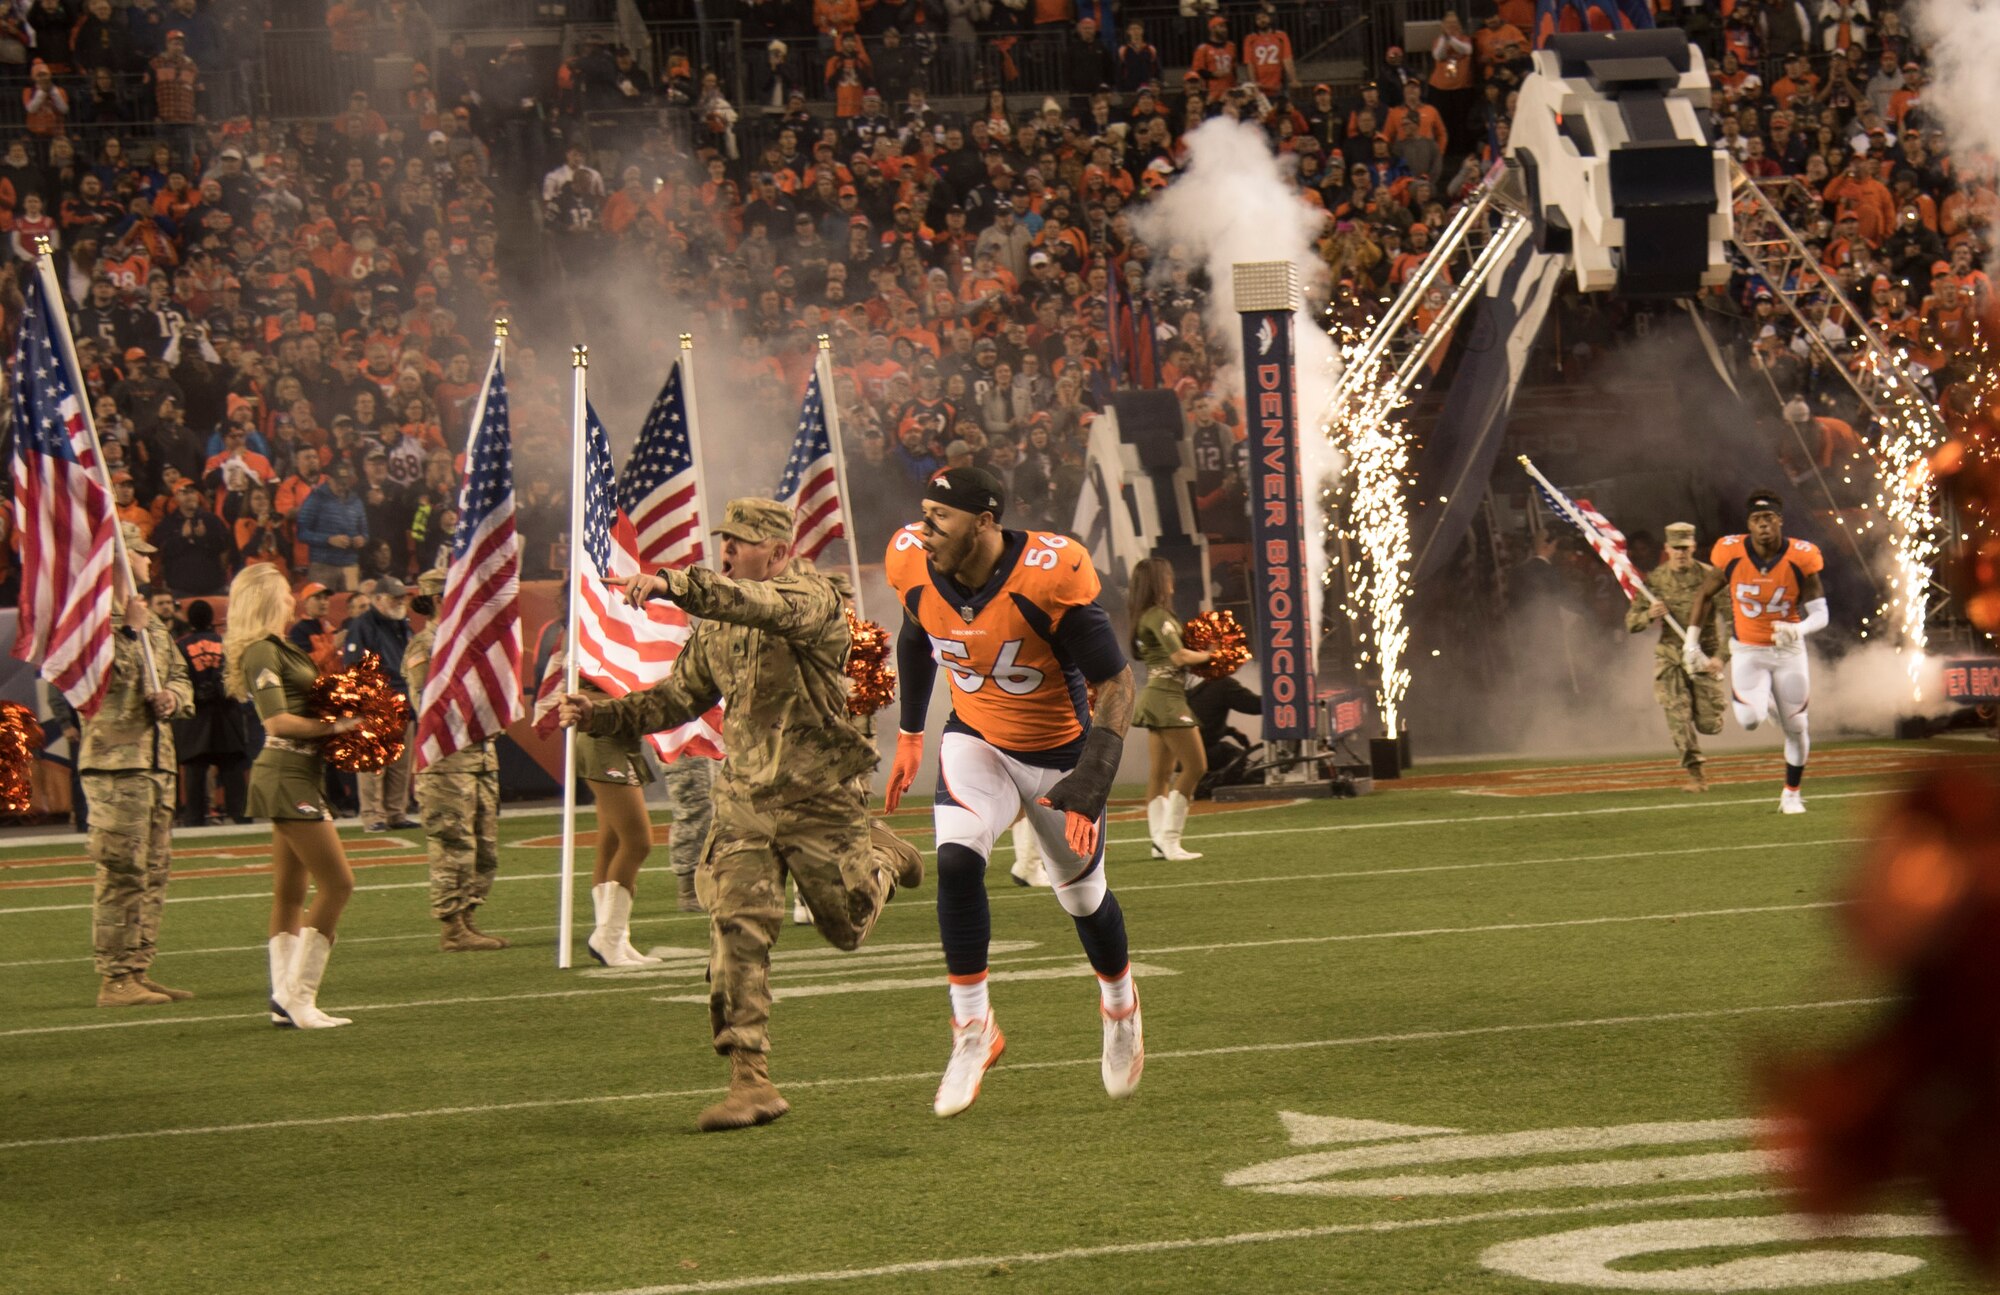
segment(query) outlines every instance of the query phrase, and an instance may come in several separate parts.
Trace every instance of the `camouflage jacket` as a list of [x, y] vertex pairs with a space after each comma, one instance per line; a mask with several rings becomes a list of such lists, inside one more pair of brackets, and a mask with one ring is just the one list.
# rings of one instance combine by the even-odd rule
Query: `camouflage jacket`
[[847, 713], [846, 661], [851, 641], [844, 613], [846, 581], [818, 572], [810, 562], [795, 558], [784, 575], [770, 581], [734, 581], [704, 568], [668, 572], [673, 601], [701, 621], [666, 680], [642, 692], [595, 705], [588, 731], [595, 735], [635, 738], [679, 725], [704, 713], [719, 699], [725, 703], [724, 743], [727, 753], [714, 786], [714, 800], [768, 810], [829, 790], [873, 769], [878, 757], [862, 726]]
[[[435, 620], [412, 636], [404, 650], [403, 669], [413, 721], [420, 714], [422, 695], [428, 675], [435, 635]], [[490, 738], [424, 765], [418, 772], [462, 773], [498, 770], [498, 763], [494, 740]]]
[[82, 771], [152, 770], [177, 773], [178, 765], [171, 718], [189, 718], [194, 712], [192, 684], [186, 660], [164, 627], [154, 620], [144, 632], [149, 635], [160, 687], [174, 694], [177, 704], [172, 716], [164, 720], [155, 717], [147, 701], [145, 654], [137, 634], [123, 627], [122, 620], [113, 632], [114, 657], [108, 690], [97, 716], [81, 721], [81, 745], [77, 767]]
[[[1697, 560], [1683, 571], [1675, 571], [1663, 564], [1644, 576], [1646, 586], [1665, 604], [1672, 615], [1686, 629], [1699, 591], [1715, 568]], [[1714, 659], [1727, 659], [1729, 643], [1729, 605], [1725, 597], [1711, 599], [1711, 618], [1701, 635], [1702, 650]], [[1655, 654], [1661, 665], [1671, 664], [1679, 669], [1683, 660], [1683, 640], [1663, 620], [1657, 623], [1660, 635]], [[1627, 609], [1626, 626], [1630, 633], [1641, 633], [1656, 624], [1650, 618], [1651, 600], [1635, 598]]]

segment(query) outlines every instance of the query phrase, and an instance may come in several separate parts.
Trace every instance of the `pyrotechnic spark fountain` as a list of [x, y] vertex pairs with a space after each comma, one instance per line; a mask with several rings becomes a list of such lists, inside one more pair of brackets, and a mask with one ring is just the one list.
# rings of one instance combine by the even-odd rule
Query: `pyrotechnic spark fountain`
[[1921, 680], [1928, 640], [1927, 613], [1933, 570], [1941, 552], [1938, 537], [1943, 525], [1931, 461], [1941, 444], [1941, 426], [1916, 385], [1892, 369], [1882, 375], [1881, 392], [1893, 412], [1890, 422], [1878, 428], [1873, 451], [1878, 467], [1878, 488], [1872, 505], [1887, 522], [1894, 565], [1889, 577], [1889, 615], [1900, 630], [1901, 649], [1914, 700], [1922, 701]]
[[[1358, 628], [1356, 669], [1366, 673], [1372, 664], [1379, 677], [1378, 702], [1386, 732], [1393, 736], [1400, 731], [1400, 707], [1409, 690], [1410, 672], [1403, 662], [1410, 638], [1405, 612], [1410, 596], [1411, 534], [1404, 485], [1409, 465], [1409, 433], [1399, 413], [1404, 399], [1381, 381], [1348, 381], [1320, 431], [1345, 457], [1344, 490], [1326, 490], [1328, 538], [1345, 542], [1360, 553], [1360, 577], [1347, 580], [1340, 611]], [[1352, 376], [1365, 340], [1349, 331], [1341, 339], [1342, 371]]]

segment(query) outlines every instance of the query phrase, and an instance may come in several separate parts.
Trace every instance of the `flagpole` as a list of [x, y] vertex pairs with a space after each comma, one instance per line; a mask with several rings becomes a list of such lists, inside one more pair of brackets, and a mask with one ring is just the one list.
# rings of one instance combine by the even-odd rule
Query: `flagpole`
[[[1561, 512], [1568, 521], [1579, 529], [1587, 531], [1593, 528], [1571, 505], [1566, 495], [1551, 484], [1526, 455], [1520, 455], [1517, 459], [1527, 474], [1543, 487], [1546, 496], [1554, 508]], [[1664, 618], [1676, 634], [1684, 637], [1686, 630], [1669, 611]], [[1664, 603], [1649, 587], [1647, 591], [1655, 606], [1664, 607]]]
[[[138, 587], [132, 573], [116, 509], [115, 496], [95, 422], [90, 394], [81, 372], [61, 286], [54, 272], [51, 241], [45, 234], [36, 237], [36, 267], [49, 308], [62, 339], [61, 351], [72, 389], [77, 395], [83, 423], [92, 447], [95, 471], [112, 514], [112, 536], [115, 566], [125, 598], [138, 596]], [[158, 669], [149, 635], [139, 635], [145, 667], [148, 694], [160, 691]], [[123, 623], [123, 604], [114, 608], [114, 623]]]
[[840, 496], [842, 528], [848, 551], [854, 610], [858, 618], [865, 619], [858, 552], [855, 537], [855, 514], [848, 486], [838, 409], [833, 386], [830, 337], [823, 333], [818, 335], [816, 368], [835, 466], [837, 486]]
[[[582, 537], [584, 521], [584, 470], [586, 431], [586, 403], [587, 347], [579, 344], [573, 348], [572, 475], [569, 539], [569, 594], [566, 614], [564, 695], [574, 694], [578, 687], [578, 634], [583, 576], [578, 563], [579, 554], [585, 552]], [[560, 872], [557, 967], [566, 970], [572, 966], [574, 903], [577, 729], [573, 726], [565, 728], [563, 826]]]
[[690, 453], [695, 475], [695, 512], [696, 528], [708, 565], [713, 566], [715, 555], [712, 551], [712, 538], [707, 525], [708, 513], [705, 506], [705, 477], [703, 471], [695, 389], [694, 346], [692, 334], [683, 332], [679, 337], [681, 377]]

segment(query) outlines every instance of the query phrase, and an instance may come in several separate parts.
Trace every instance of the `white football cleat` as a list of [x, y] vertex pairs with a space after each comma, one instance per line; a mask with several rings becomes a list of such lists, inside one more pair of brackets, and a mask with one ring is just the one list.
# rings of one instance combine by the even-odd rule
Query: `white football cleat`
[[1115, 1016], [1100, 1004], [1100, 1011], [1103, 1018], [1102, 1078], [1107, 1093], [1115, 1099], [1130, 1096], [1139, 1085], [1144, 1065], [1144, 1049], [1141, 1013], [1135, 984], [1133, 1002], [1124, 1014]]
[[1781, 793], [1780, 812], [1784, 814], [1803, 814], [1807, 812], [1807, 808], [1800, 790], [1788, 787]]
[[978, 1096], [984, 1073], [999, 1057], [1005, 1049], [1005, 1040], [990, 1009], [982, 1020], [968, 1023], [953, 1022], [953, 1044], [951, 1056], [934, 1100], [934, 1112], [941, 1117], [953, 1116], [970, 1107]]

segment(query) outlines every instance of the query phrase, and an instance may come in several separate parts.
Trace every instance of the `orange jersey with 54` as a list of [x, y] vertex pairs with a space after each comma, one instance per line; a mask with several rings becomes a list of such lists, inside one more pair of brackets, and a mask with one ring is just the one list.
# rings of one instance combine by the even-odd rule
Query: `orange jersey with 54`
[[1771, 646], [1774, 628], [1779, 622], [1803, 620], [1803, 586], [1805, 578], [1824, 569], [1824, 558], [1818, 547], [1804, 540], [1790, 539], [1773, 559], [1759, 559], [1746, 535], [1728, 535], [1715, 542], [1710, 562], [1724, 575], [1724, 589], [1733, 609], [1735, 639], [1747, 645]]
[[1083, 672], [1058, 647], [1064, 618], [1077, 609], [1094, 603], [1101, 586], [1085, 548], [1059, 534], [1008, 531], [1000, 565], [985, 588], [969, 593], [933, 571], [914, 524], [894, 534], [885, 558], [886, 574], [906, 612], [928, 638], [933, 658], [949, 674], [954, 715], [961, 724], [994, 746], [1010, 751], [1041, 752], [1079, 741], [1085, 731], [1089, 711]]

